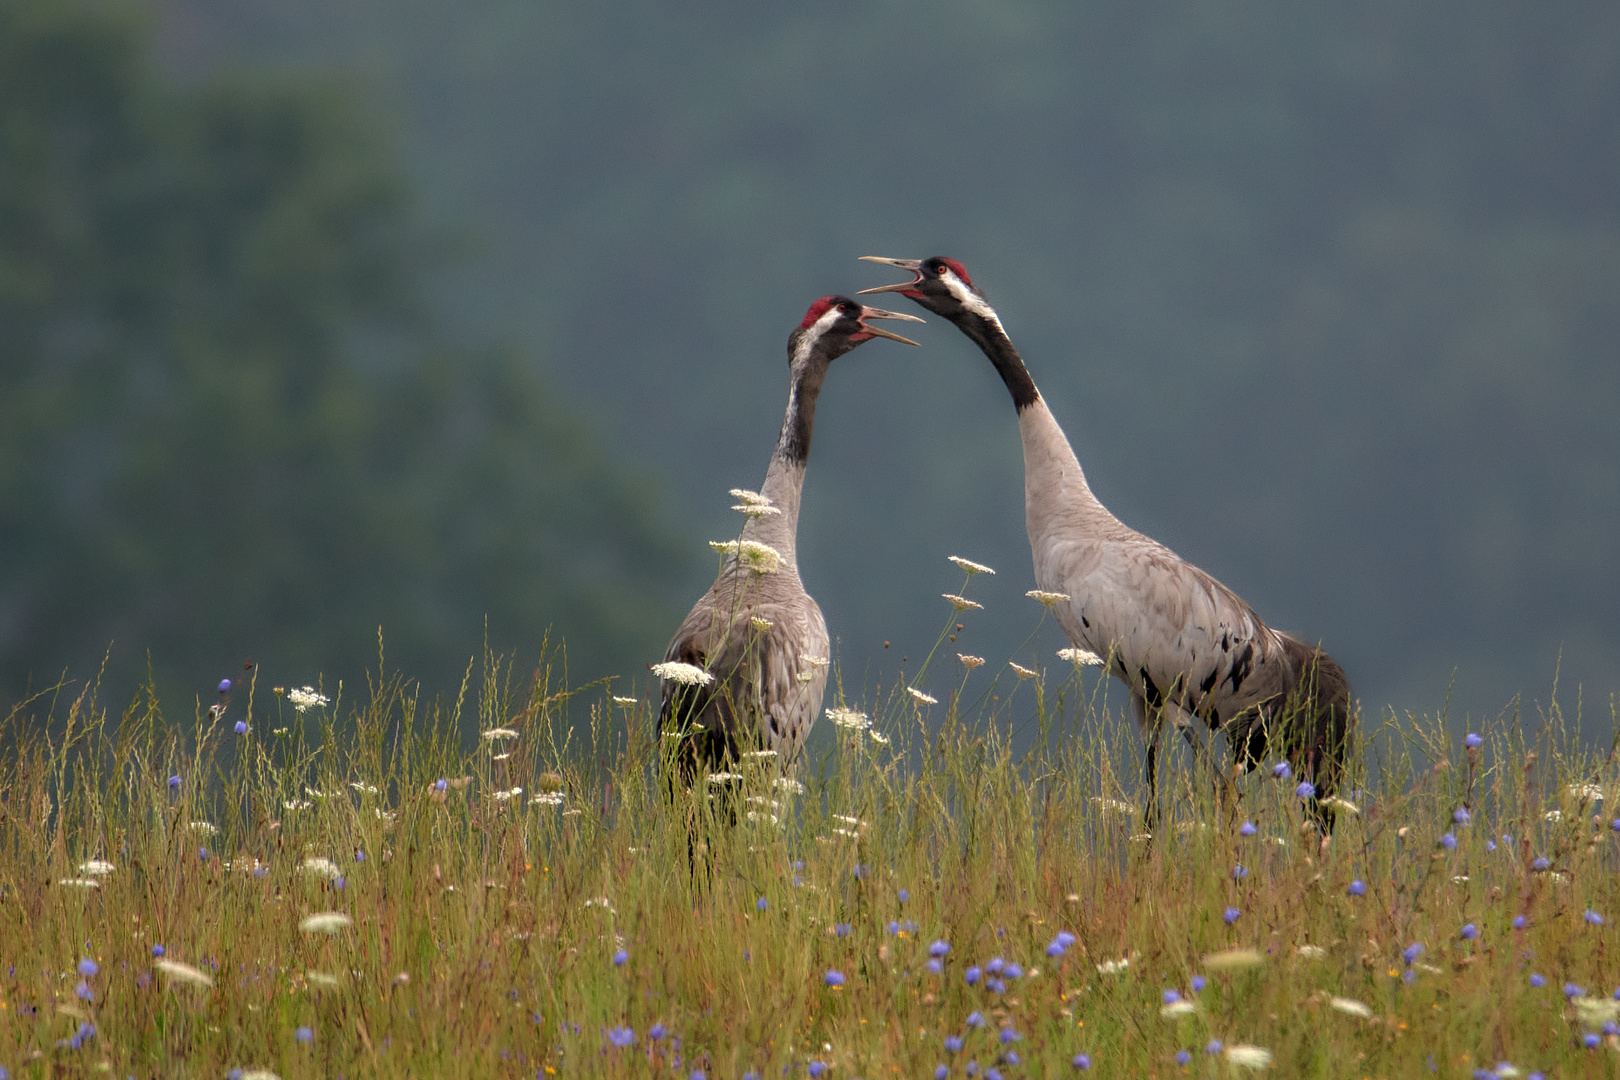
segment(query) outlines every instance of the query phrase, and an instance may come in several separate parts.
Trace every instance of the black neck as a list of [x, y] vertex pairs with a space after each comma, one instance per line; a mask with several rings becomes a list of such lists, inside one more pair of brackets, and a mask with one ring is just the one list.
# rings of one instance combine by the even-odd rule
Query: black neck
[[817, 401], [833, 355], [820, 348], [815, 348], [802, 366], [795, 368], [792, 374], [790, 399], [776, 451], [776, 455], [795, 465], [803, 466], [807, 461], [811, 443]]
[[971, 339], [976, 343], [991, 361], [1002, 378], [1020, 414], [1039, 400], [1039, 393], [1020, 355], [997, 321], [970, 311], [964, 311], [952, 320]]

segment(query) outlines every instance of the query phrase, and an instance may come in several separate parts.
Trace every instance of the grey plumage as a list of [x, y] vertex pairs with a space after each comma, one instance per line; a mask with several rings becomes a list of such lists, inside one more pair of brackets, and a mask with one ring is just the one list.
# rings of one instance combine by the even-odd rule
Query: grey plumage
[[1158, 730], [1167, 719], [1195, 745], [1193, 718], [1225, 733], [1239, 769], [1248, 770], [1270, 751], [1284, 754], [1317, 789], [1310, 808], [1325, 828], [1332, 828], [1333, 811], [1321, 803], [1338, 791], [1354, 721], [1350, 687], [1341, 667], [1321, 650], [1270, 627], [1235, 593], [1161, 544], [1125, 526], [1097, 500], [1072, 449], [991, 307], [974, 287], [962, 265], [950, 259], [874, 260], [913, 271], [916, 280], [865, 292], [897, 291], [949, 319], [978, 344], [1001, 374], [1017, 406], [1025, 459], [1027, 528], [1038, 587], [1071, 598], [1054, 606], [1058, 621], [1072, 643], [1106, 658], [1111, 673], [1128, 685], [1137, 721], [1147, 729], [1147, 778], [1152, 800]]
[[878, 335], [909, 344], [916, 343], [866, 322], [871, 319], [922, 320], [865, 306], [842, 296], [818, 299], [789, 340], [790, 392], [782, 429], [760, 492], [771, 511], [750, 518], [742, 532], [742, 544], [765, 544], [780, 556], [780, 566], [763, 574], [734, 552], [726, 555], [714, 584], [696, 603], [673, 636], [664, 658], [704, 669], [713, 679], [703, 686], [664, 679], [660, 719], [662, 730], [682, 732], [677, 761], [687, 784], [706, 770], [721, 769], [751, 750], [775, 750], [783, 767], [793, 764], [820, 710], [828, 674], [829, 634], [820, 608], [803, 588], [796, 561], [796, 536], [802, 488], [818, 396], [832, 360]]

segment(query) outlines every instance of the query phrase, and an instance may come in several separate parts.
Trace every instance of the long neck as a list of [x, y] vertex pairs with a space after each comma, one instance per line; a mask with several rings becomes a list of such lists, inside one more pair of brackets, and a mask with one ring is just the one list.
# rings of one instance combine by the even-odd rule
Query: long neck
[[1003, 379], [1017, 409], [1024, 452], [1026, 479], [1026, 524], [1040, 577], [1043, 547], [1057, 538], [1079, 535], [1114, 538], [1131, 533], [1098, 500], [1089, 487], [1082, 468], [1066, 436], [1040, 394], [1024, 362], [993, 311], [965, 311], [952, 321], [981, 348]]
[[820, 350], [814, 349], [793, 364], [789, 398], [779, 439], [773, 452], [761, 492], [781, 512], [750, 520], [743, 530], [743, 538], [767, 543], [778, 550], [796, 575], [796, 536], [802, 489], [812, 437], [816, 404], [832, 357]]

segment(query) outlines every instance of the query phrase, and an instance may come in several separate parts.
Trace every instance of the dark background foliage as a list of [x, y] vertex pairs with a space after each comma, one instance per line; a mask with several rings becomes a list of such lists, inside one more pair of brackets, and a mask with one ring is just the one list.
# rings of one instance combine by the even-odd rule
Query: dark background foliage
[[[1608, 5], [1181, 3], [613, 4], [411, 0], [152, 1], [159, 68], [145, 66], [126, 8], [12, 0], [7, 18], [91, 23], [114, 55], [102, 74], [61, 81], [53, 63], [5, 61], [4, 334], [0, 668], [7, 682], [147, 649], [194, 685], [240, 653], [354, 677], [379, 623], [414, 672], [438, 686], [482, 637], [530, 656], [547, 624], [568, 636], [577, 677], [639, 674], [714, 567], [700, 540], [735, 532], [725, 488], [757, 485], [784, 401], [782, 345], [811, 298], [893, 279], [856, 255], [958, 256], [990, 294], [1109, 507], [1234, 586], [1276, 624], [1326, 641], [1370, 705], [1438, 708], [1455, 672], [1458, 707], [1492, 714], [1518, 693], [1545, 701], [1562, 655], [1562, 697], [1606, 705], [1620, 685], [1620, 227], [1620, 10]], [[958, 646], [991, 659], [1047, 657], [1060, 640], [1020, 595], [1031, 586], [1013, 412], [988, 366], [949, 325], [929, 325], [920, 351], [875, 342], [838, 363], [823, 400], [801, 534], [801, 571], [826, 611], [852, 688], [891, 678], [934, 639], [958, 553], [997, 567]], [[29, 124], [61, 125], [35, 165]]]

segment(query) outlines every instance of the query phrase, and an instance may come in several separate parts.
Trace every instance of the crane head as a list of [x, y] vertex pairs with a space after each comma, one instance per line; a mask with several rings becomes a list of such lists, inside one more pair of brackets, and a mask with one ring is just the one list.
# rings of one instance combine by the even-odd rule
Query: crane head
[[938, 256], [922, 260], [864, 256], [861, 260], [891, 265], [911, 272], [915, 277], [910, 281], [861, 290], [860, 294], [896, 292], [947, 318], [955, 319], [968, 312], [990, 318], [995, 315], [981, 293], [977, 290], [964, 266], [956, 260]]
[[870, 307], [844, 296], [833, 295], [820, 298], [811, 305], [795, 334], [790, 355], [797, 355], [808, 347], [819, 344], [840, 354], [875, 337], [881, 337], [911, 345], [919, 343], [871, 323], [867, 320], [891, 320], [923, 322], [917, 317]]

